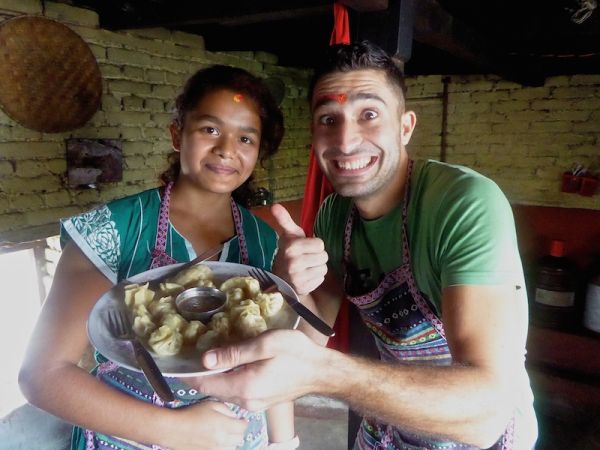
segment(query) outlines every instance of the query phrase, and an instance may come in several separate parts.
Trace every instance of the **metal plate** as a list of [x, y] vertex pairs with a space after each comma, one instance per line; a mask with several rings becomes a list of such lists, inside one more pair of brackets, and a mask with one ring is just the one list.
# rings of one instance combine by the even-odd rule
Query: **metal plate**
[[[117, 340], [110, 334], [107, 324], [107, 314], [110, 309], [123, 307], [124, 295], [124, 286], [133, 283], [140, 283], [160, 276], [177, 265], [171, 265], [143, 272], [116, 285], [100, 297], [90, 313], [87, 324], [87, 332], [92, 345], [107, 358], [126, 368], [136, 371], [141, 372], [132, 352], [131, 345], [127, 342]], [[206, 375], [227, 370], [205, 370], [202, 366], [200, 360], [200, 354], [195, 348], [191, 348], [186, 351], [174, 356], [160, 356], [153, 354], [156, 362], [164, 376], [185, 377]], [[213, 272], [214, 281], [217, 286], [228, 278], [249, 275], [250, 266], [232, 263], [211, 261], [201, 263], [210, 267]], [[298, 315], [285, 304], [282, 310], [277, 316], [275, 322], [269, 323], [269, 328], [288, 329], [295, 329], [299, 321]], [[288, 283], [275, 275], [270, 274], [275, 280], [281, 292], [297, 299], [297, 295]]]

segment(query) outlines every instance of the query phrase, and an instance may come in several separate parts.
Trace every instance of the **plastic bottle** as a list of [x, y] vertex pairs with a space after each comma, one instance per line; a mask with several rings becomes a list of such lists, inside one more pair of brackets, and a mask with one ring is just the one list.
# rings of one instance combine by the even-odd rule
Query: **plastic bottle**
[[538, 264], [532, 315], [534, 323], [540, 326], [561, 329], [569, 329], [574, 326], [576, 313], [575, 304], [575, 289], [574, 264], [565, 257], [564, 240], [551, 240], [549, 254], [541, 258]]

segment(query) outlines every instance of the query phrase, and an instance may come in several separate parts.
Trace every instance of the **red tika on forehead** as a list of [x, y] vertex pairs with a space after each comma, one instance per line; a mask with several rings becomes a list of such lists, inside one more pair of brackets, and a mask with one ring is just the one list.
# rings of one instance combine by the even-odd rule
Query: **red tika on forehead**
[[317, 103], [322, 103], [328, 101], [334, 101], [340, 104], [345, 104], [348, 99], [347, 95], [343, 93], [335, 93], [333, 94], [326, 94], [321, 96], [317, 99]]
[[323, 103], [332, 102], [336, 102], [342, 105], [348, 101], [348, 96], [345, 94], [324, 94], [320, 96], [319, 97], [315, 102], [315, 105], [322, 105]]
[[238, 93], [233, 96], [233, 101], [237, 103], [241, 102], [243, 99], [243, 95], [239, 93]]

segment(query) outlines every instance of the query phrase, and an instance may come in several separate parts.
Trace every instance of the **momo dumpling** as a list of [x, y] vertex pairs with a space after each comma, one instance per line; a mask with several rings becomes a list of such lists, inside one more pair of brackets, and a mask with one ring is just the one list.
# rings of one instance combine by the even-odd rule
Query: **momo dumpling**
[[148, 289], [148, 283], [142, 285], [133, 284], [125, 287], [125, 303], [129, 308], [133, 308], [138, 305], [148, 305], [152, 300], [154, 296], [154, 291]]
[[161, 293], [165, 296], [175, 296], [184, 290], [185, 290], [185, 287], [179, 284], [170, 282], [163, 282], [165, 283], [160, 283], [160, 289]]
[[151, 314], [148, 309], [146, 305], [134, 305], [132, 309], [133, 311], [133, 317], [140, 316], [148, 315], [152, 319]]
[[124, 287], [124, 301], [127, 307], [132, 308], [133, 308], [134, 304], [134, 297], [133, 297], [135, 293], [139, 287], [139, 284], [131, 284]]
[[209, 324], [209, 328], [215, 331], [224, 337], [228, 337], [230, 328], [230, 323], [228, 315], [224, 312], [220, 312], [213, 315], [211, 320]]
[[163, 316], [167, 314], [177, 313], [175, 304], [174, 299], [171, 295], [166, 297], [163, 297], [156, 301], [151, 302], [148, 308], [149, 311], [155, 319], [159, 319]]
[[237, 336], [243, 339], [254, 337], [267, 330], [267, 325], [264, 319], [261, 315], [254, 314], [248, 311], [244, 311], [238, 316], [234, 322], [234, 329]]
[[165, 325], [163, 325], [151, 333], [148, 342], [149, 345], [155, 353], [161, 356], [165, 356], [176, 355], [181, 349], [183, 342], [183, 338], [182, 334]]
[[284, 301], [282, 294], [280, 292], [264, 293], [262, 292], [257, 295], [255, 300], [260, 308], [261, 313], [263, 317], [268, 318], [275, 316], [281, 309], [283, 305]]
[[177, 313], [168, 313], [162, 316], [162, 325], [168, 326], [175, 331], [181, 332], [188, 324], [187, 320], [183, 318], [184, 317]]
[[241, 313], [245, 312], [249, 314], [260, 315], [261, 311], [259, 305], [250, 299], [246, 299], [248, 300], [243, 300], [236, 305], [230, 308], [230, 317], [233, 319], [237, 318]]
[[212, 288], [216, 288], [216, 287], [213, 281], [209, 279], [201, 279], [197, 281], [194, 286], [197, 287], [203, 287]]
[[136, 335], [145, 338], [147, 337], [156, 329], [157, 325], [153, 322], [152, 317], [148, 314], [141, 314], [134, 317], [132, 328]]
[[237, 305], [246, 298], [243, 288], [231, 288], [226, 293], [226, 299], [225, 308], [229, 309]]
[[182, 285], [186, 287], [191, 287], [196, 283], [201, 280], [212, 280], [212, 271], [207, 265], [199, 264], [200, 265], [193, 266], [181, 271], [168, 281]]
[[253, 299], [260, 291], [260, 286], [258, 280], [250, 276], [240, 276], [234, 277], [228, 279], [222, 283], [219, 289], [222, 291], [227, 293], [230, 289], [241, 288], [244, 292], [245, 298]]
[[219, 345], [222, 339], [219, 333], [215, 330], [209, 329], [204, 333], [199, 336], [196, 342], [196, 349], [201, 353], [206, 351]]
[[199, 336], [207, 331], [207, 326], [200, 321], [192, 320], [188, 324], [182, 332], [183, 336], [184, 344], [189, 344], [197, 341]]

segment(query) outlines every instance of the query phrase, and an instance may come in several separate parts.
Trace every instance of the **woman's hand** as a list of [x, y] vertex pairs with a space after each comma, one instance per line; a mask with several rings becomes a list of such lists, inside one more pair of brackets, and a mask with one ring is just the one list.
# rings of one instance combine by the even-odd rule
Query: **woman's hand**
[[238, 419], [235, 413], [230, 410], [225, 404], [209, 400], [183, 408], [172, 410], [172, 420], [165, 421], [165, 435], [160, 444], [172, 450], [233, 450], [244, 443], [244, 433], [249, 423], [244, 419]]

